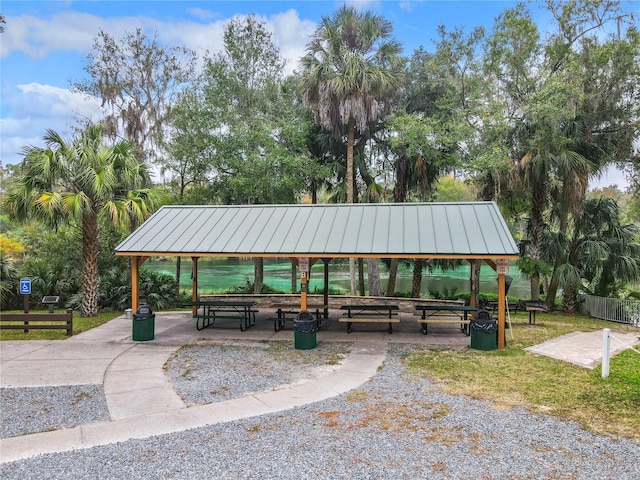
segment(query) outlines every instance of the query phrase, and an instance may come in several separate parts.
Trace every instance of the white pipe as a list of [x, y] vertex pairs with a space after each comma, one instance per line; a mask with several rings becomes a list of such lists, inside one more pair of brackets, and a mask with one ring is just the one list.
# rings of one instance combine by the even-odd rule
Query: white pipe
[[606, 328], [603, 330], [602, 357], [602, 378], [605, 378], [609, 376], [610, 366], [610, 329]]

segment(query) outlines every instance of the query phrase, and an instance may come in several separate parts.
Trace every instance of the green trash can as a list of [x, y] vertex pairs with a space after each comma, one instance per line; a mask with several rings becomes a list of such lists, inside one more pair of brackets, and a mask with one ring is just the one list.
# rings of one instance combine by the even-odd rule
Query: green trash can
[[154, 340], [155, 328], [155, 314], [153, 314], [151, 309], [147, 304], [142, 304], [133, 316], [132, 325], [132, 341], [149, 341]]
[[496, 350], [498, 346], [497, 343], [497, 322], [493, 319], [489, 317], [488, 319], [482, 318], [475, 318], [470, 321], [470, 331], [471, 341], [470, 348], [478, 350]]
[[301, 311], [294, 320], [294, 343], [295, 349], [306, 350], [317, 348], [317, 338], [318, 322], [312, 313], [305, 311]]

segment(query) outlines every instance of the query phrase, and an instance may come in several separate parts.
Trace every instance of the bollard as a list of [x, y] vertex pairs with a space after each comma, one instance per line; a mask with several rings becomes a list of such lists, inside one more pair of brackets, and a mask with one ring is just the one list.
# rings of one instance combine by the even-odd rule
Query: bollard
[[133, 318], [132, 315], [132, 309], [130, 308], [126, 309], [125, 310], [125, 317], [127, 320], [131, 320]]
[[603, 331], [602, 361], [602, 378], [605, 378], [609, 376], [610, 364], [610, 329], [606, 328]]

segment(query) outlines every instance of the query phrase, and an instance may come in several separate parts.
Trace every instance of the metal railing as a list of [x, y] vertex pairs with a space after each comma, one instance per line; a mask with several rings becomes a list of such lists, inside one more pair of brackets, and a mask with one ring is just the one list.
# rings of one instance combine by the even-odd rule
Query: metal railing
[[620, 323], [631, 324], [629, 325], [640, 326], [640, 301], [634, 300], [628, 300], [599, 297], [586, 295], [584, 305], [585, 311], [592, 317]]

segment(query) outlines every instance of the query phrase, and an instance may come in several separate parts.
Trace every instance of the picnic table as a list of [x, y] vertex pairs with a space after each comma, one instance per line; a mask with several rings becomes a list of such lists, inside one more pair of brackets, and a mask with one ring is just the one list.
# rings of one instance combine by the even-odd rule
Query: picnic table
[[[270, 308], [276, 308], [276, 317], [267, 318], [268, 321], [274, 321], [274, 329], [276, 333], [284, 326], [287, 320], [294, 320], [300, 312], [300, 302], [277, 302], [270, 305]], [[323, 303], [311, 302], [307, 302], [307, 311], [311, 311], [316, 316], [317, 326], [319, 327], [323, 318], [326, 318], [326, 310], [329, 306]]]
[[469, 322], [468, 315], [471, 311], [473, 313], [479, 310], [475, 307], [456, 304], [425, 304], [423, 305], [416, 305], [415, 309], [421, 311], [420, 317], [417, 321], [421, 323], [422, 333], [427, 336], [427, 325], [431, 323], [452, 324], [460, 324], [461, 331], [468, 336], [470, 335]]
[[[223, 319], [238, 320], [241, 332], [255, 325], [255, 314], [259, 311], [253, 308], [257, 303], [254, 301], [231, 301], [208, 300], [204, 301], [197, 301], [187, 302], [182, 305], [187, 306], [196, 306], [196, 312], [193, 316], [196, 320], [197, 331], [213, 326], [216, 320]], [[199, 312], [202, 308], [202, 313]]]
[[338, 321], [342, 323], [347, 323], [347, 332], [351, 333], [353, 323], [388, 323], [388, 331], [392, 335], [392, 324], [400, 322], [398, 315], [399, 306], [394, 304], [353, 304], [349, 305], [342, 305], [339, 309], [347, 311], [347, 316], [339, 318]]
[[[494, 314], [495, 314], [498, 309], [499, 302], [495, 301], [489, 301], [491, 302], [487, 302], [487, 304], [486, 309], [490, 311]], [[509, 311], [514, 313], [518, 313], [517, 312], [520, 307], [520, 306], [519, 302], [507, 302], [506, 305], [507, 306]]]

